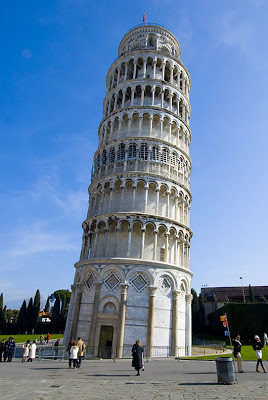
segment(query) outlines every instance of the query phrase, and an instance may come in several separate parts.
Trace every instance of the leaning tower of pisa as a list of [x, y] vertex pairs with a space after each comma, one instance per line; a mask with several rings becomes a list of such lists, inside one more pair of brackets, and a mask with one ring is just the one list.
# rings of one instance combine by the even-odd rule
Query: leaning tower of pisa
[[192, 233], [189, 227], [189, 218], [191, 198], [190, 185], [191, 161], [189, 155], [191, 132], [189, 127], [190, 109], [189, 97], [190, 87], [190, 75], [180, 59], [181, 50], [178, 41], [169, 30], [156, 24], [143, 24], [128, 31], [119, 44], [118, 56], [109, 69], [106, 80], [107, 89], [103, 104], [103, 117], [98, 129], [98, 147], [94, 157], [94, 168], [89, 189], [89, 204], [87, 217], [83, 224], [83, 240], [80, 260], [74, 265], [76, 269], [65, 333], [65, 343], [72, 337], [80, 337], [86, 342], [88, 356], [110, 357], [112, 350], [120, 357], [130, 354], [129, 347], [140, 338], [148, 356], [169, 355], [186, 355], [191, 353], [191, 302], [190, 241]]

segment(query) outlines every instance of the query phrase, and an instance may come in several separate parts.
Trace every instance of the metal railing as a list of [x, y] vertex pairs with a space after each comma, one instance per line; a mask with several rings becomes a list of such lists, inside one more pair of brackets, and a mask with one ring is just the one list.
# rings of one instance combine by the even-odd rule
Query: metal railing
[[[114, 347], [110, 346], [102, 347], [93, 346], [87, 347], [87, 358], [113, 359], [114, 360], [117, 358], [132, 358], [132, 349], [133, 345], [125, 345], [121, 347]], [[144, 350], [144, 358], [157, 357], [161, 358], [170, 357], [179, 357], [184, 355], [185, 349], [179, 347], [169, 346], [153, 346], [151, 347], [147, 346], [143, 346]]]

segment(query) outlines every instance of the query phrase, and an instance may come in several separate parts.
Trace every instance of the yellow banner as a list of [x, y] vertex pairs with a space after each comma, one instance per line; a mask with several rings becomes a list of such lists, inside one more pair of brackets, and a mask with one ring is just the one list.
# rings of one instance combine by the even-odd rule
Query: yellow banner
[[220, 321], [226, 321], [226, 315], [222, 315], [221, 317], [220, 315]]

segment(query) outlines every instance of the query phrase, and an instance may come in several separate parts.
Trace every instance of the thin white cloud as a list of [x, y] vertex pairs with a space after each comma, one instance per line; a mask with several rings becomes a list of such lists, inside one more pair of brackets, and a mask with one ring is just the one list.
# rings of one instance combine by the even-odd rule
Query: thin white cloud
[[32, 255], [39, 253], [50, 252], [59, 252], [63, 251], [66, 252], [75, 250], [76, 247], [70, 234], [66, 233], [64, 235], [64, 231], [57, 231], [53, 228], [48, 227], [43, 221], [37, 221], [30, 226], [24, 227], [20, 226], [15, 228], [7, 234], [7, 238], [10, 245], [7, 249], [2, 249], [2, 253], [9, 259]]

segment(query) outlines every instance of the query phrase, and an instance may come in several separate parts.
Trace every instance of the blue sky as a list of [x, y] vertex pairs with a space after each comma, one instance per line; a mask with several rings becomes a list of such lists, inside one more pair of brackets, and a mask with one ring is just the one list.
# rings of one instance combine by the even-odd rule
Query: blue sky
[[190, 99], [192, 108], [190, 125], [192, 130], [191, 156], [193, 164], [191, 187], [193, 198], [191, 209], [191, 227], [194, 233], [191, 250], [191, 269], [194, 273], [193, 288], [199, 292], [202, 285], [215, 286], [240, 285], [240, 275], [245, 285], [267, 285], [268, 271], [267, 240], [267, 183], [268, 67], [268, 2], [264, 0], [195, 0], [181, 1], [161, 0], [127, 2], [119, 0], [115, 1], [64, 0], [40, 2], [30, 0], [26, 2], [16, 1], [2, 3], [1, 45], [0, 180], [0, 206], [1, 212], [0, 235], [0, 292], [4, 292], [4, 302], [31, 297], [38, 287], [44, 299], [55, 290], [70, 287], [74, 274], [73, 264], [79, 259], [82, 233], [81, 224], [86, 217], [92, 158], [97, 147], [97, 130], [102, 117], [102, 105], [105, 93], [106, 73], [116, 57], [119, 43], [126, 31], [142, 22], [143, 12], [146, 8], [147, 22], [162, 24], [176, 36], [181, 46], [181, 59], [190, 72], [192, 83]]

